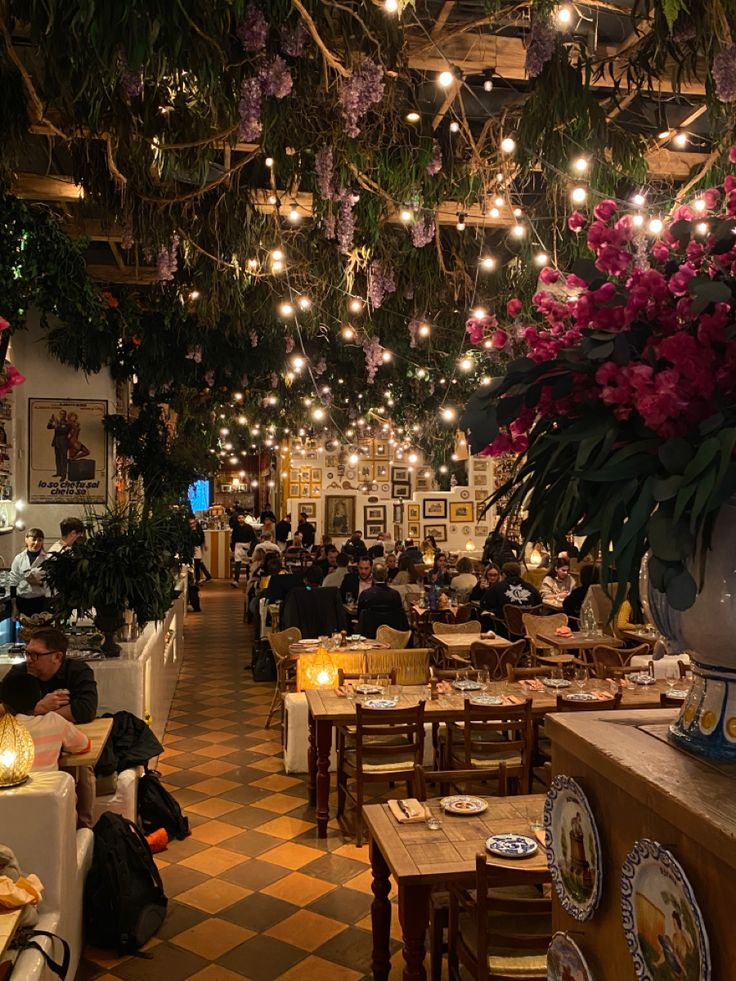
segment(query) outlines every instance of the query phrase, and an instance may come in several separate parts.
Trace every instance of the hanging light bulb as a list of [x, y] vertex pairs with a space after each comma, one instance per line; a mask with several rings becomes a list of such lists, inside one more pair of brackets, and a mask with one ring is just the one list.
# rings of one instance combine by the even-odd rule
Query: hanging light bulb
[[407, 208], [403, 208], [400, 212], [400, 219], [403, 223], [407, 223], [411, 221], [413, 217], [412, 212]]
[[282, 250], [277, 248], [271, 252], [271, 259], [274, 261], [279, 261], [283, 260], [284, 256]]
[[311, 305], [311, 301], [309, 297], [305, 296], [298, 297], [297, 303], [301, 310], [306, 310], [310, 309]]
[[267, 156], [264, 161], [267, 168], [272, 168], [274, 164], [274, 160], [272, 156]]
[[496, 207], [492, 207], [489, 212], [489, 216], [494, 219], [496, 219], [500, 216], [500, 212], [498, 208]]
[[300, 371], [304, 367], [306, 362], [302, 357], [297, 355], [292, 358], [292, 366], [296, 371]]
[[516, 143], [514, 139], [510, 137], [506, 137], [501, 141], [500, 148], [503, 153], [510, 154], [514, 152], [516, 148]]
[[673, 139], [674, 144], [679, 147], [683, 147], [687, 146], [689, 139], [687, 133], [683, 132], [677, 132]]
[[398, 12], [398, 0], [384, 0], [384, 8], [386, 12], [392, 14]]
[[431, 330], [430, 325], [425, 322], [419, 325], [418, 333], [420, 337], [425, 338], [430, 336]]
[[465, 357], [459, 361], [459, 368], [464, 372], [469, 372], [473, 369], [474, 365], [473, 360], [469, 357]]
[[560, 5], [555, 12], [555, 16], [557, 21], [560, 26], [565, 27], [569, 26], [572, 21], [572, 9], [567, 5]]
[[505, 202], [504, 198], [500, 196], [497, 196], [494, 200], [494, 205], [498, 208], [504, 207], [503, 206]]
[[313, 410], [312, 414], [312, 418], [316, 421], [322, 421], [325, 417], [325, 411], [320, 407], [318, 407]]
[[349, 304], [349, 308], [352, 313], [360, 313], [363, 309], [363, 305], [362, 301], [354, 297]]
[[648, 228], [649, 232], [655, 235], [657, 235], [661, 233], [663, 229], [663, 221], [658, 218], [654, 218], [649, 221]]
[[414, 124], [420, 121], [421, 117], [419, 113], [415, 111], [409, 111], [405, 116], [405, 120], [410, 123]]
[[693, 209], [699, 212], [703, 212], [706, 208], [706, 201], [702, 198], [698, 198], [693, 201]]
[[439, 75], [437, 80], [440, 86], [444, 88], [448, 88], [452, 85], [455, 80], [455, 76], [452, 71], [448, 70], [443, 70]]
[[518, 223], [511, 227], [511, 235], [515, 238], [519, 239], [523, 238], [526, 234], [526, 229], [524, 225]]
[[646, 201], [645, 196], [640, 193], [636, 193], [632, 198], [632, 203], [637, 207], [643, 207]]
[[352, 453], [349, 457], [349, 463], [354, 466], [358, 463], [358, 456], [356, 453]]
[[456, 120], [452, 120], [449, 126], [450, 132], [454, 134], [458, 133], [460, 129], [460, 124]]
[[573, 203], [577, 205], [582, 204], [587, 200], [588, 194], [587, 189], [581, 186], [577, 186], [572, 191], [570, 196]]
[[704, 236], [708, 235], [710, 228], [709, 224], [706, 222], [701, 222], [697, 224], [696, 229], [697, 234]]
[[487, 312], [483, 307], [478, 307], [472, 310], [472, 317], [475, 319], [483, 319], [487, 316]]
[[279, 312], [282, 317], [286, 318], [292, 316], [294, 312], [294, 308], [289, 302], [283, 302], [279, 308]]
[[493, 69], [485, 69], [484, 74], [484, 78], [483, 87], [484, 91], [488, 92], [492, 91], [494, 86], [493, 77]]
[[342, 329], [341, 334], [344, 340], [349, 341], [355, 339], [355, 332], [353, 328], [349, 325], [345, 325]]
[[481, 267], [486, 271], [492, 271], [496, 266], [496, 261], [494, 257], [488, 255], [481, 258]]
[[466, 227], [465, 218], [465, 213], [459, 212], [457, 215], [456, 227], [458, 231], [464, 231]]
[[384, 350], [382, 353], [382, 360], [384, 363], [388, 363], [392, 361], [393, 356], [391, 350]]
[[288, 219], [292, 224], [299, 222], [301, 218], [301, 215], [295, 202], [291, 207], [288, 213]]
[[540, 267], [546, 266], [549, 260], [547, 254], [542, 252], [535, 255], [534, 260], [535, 264]]
[[576, 159], [573, 164], [573, 168], [576, 172], [580, 173], [584, 173], [588, 170], [589, 164], [588, 160], [584, 157], [581, 156]]
[[639, 227], [643, 226], [644, 222], [644, 216], [640, 214], [635, 214], [632, 218], [633, 223], [635, 227]]
[[455, 420], [456, 416], [455, 410], [449, 407], [445, 407], [441, 413], [443, 420], [447, 422], [451, 422]]

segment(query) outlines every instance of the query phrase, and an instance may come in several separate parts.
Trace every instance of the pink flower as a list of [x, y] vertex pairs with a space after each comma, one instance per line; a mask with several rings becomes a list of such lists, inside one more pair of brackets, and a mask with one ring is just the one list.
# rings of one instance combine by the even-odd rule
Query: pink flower
[[518, 298], [514, 298], [508, 301], [506, 308], [508, 316], [513, 319], [519, 315], [522, 312], [523, 306], [522, 302]]
[[491, 341], [493, 348], [500, 349], [504, 348], [508, 341], [508, 334], [503, 330], [499, 329], [494, 332], [491, 337]]
[[708, 210], [712, 210], [716, 208], [720, 199], [720, 191], [716, 188], [710, 188], [705, 191], [702, 196]]
[[550, 285], [556, 283], [560, 278], [560, 273], [556, 270], [550, 267], [546, 267], [541, 270], [540, 277], [541, 281], [546, 285]]
[[587, 217], [577, 210], [570, 215], [567, 223], [570, 230], [574, 232], [578, 232], [582, 230], [587, 223]]
[[0, 331], [4, 330], [9, 327], [9, 322], [6, 320], [1, 316], [0, 317]]
[[665, 263], [670, 259], [670, 250], [667, 244], [659, 239], [652, 247], [651, 252], [652, 257], [658, 262]]
[[728, 155], [728, 159], [730, 163], [736, 163], [736, 144], [730, 147]]
[[607, 199], [600, 202], [594, 209], [594, 216], [601, 221], [609, 221], [615, 213], [617, 209], [617, 205], [615, 201]]

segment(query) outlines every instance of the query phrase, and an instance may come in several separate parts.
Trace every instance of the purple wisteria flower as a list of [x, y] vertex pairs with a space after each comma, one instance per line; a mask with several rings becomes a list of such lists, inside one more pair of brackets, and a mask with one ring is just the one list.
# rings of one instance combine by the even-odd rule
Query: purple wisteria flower
[[423, 213], [416, 218], [411, 230], [412, 244], [417, 248], [421, 248], [433, 241], [435, 234], [435, 222], [431, 215], [427, 213]]
[[557, 40], [557, 33], [547, 20], [535, 19], [532, 25], [526, 52], [525, 69], [528, 78], [536, 78], [541, 72], [546, 64], [553, 56]]
[[412, 317], [407, 326], [410, 337], [410, 348], [417, 348], [417, 336], [420, 325], [420, 321], [416, 317]]
[[713, 59], [712, 73], [717, 97], [722, 103], [728, 103], [736, 101], [736, 44], [731, 44], [730, 46], [720, 51]]
[[255, 142], [260, 139], [262, 132], [261, 111], [262, 91], [260, 82], [258, 78], [244, 78], [241, 84], [239, 104], [238, 108], [240, 120], [239, 139], [245, 142]]
[[245, 51], [255, 53], [262, 51], [265, 47], [268, 31], [268, 25], [262, 11], [253, 3], [249, 3], [245, 11], [245, 15], [237, 29], [237, 34]]
[[281, 29], [280, 38], [281, 51], [286, 55], [295, 59], [302, 56], [307, 39], [307, 31], [301, 18], [299, 18], [294, 26], [283, 25]]
[[340, 102], [342, 109], [345, 126], [345, 131], [348, 136], [357, 137], [360, 133], [359, 123], [372, 105], [380, 101], [384, 93], [383, 69], [369, 58], [365, 58], [354, 70], [351, 76], [343, 81], [340, 93]]
[[362, 344], [365, 358], [367, 380], [368, 384], [372, 384], [379, 368], [383, 363], [383, 349], [377, 337], [373, 336], [370, 340], [366, 339]]
[[426, 168], [427, 171], [430, 176], [434, 176], [442, 170], [443, 161], [441, 148], [439, 142], [435, 139], [433, 139], [431, 156]]
[[276, 55], [271, 61], [261, 68], [259, 75], [263, 95], [282, 99], [292, 92], [293, 82], [290, 70], [286, 63], [280, 56]]
[[318, 191], [323, 200], [327, 201], [331, 201], [335, 199], [334, 175], [334, 161], [333, 148], [330, 146], [323, 146], [315, 153], [315, 171], [317, 182]]
[[292, 335], [287, 334], [285, 338], [285, 348], [286, 354], [290, 354], [294, 349], [295, 341]]
[[249, 332], [249, 338], [251, 346], [254, 348], [258, 346], [259, 340], [257, 332], [253, 328]]
[[350, 189], [341, 189], [339, 193], [340, 205], [336, 233], [340, 251], [344, 254], [350, 254], [354, 238], [356, 223], [353, 208], [357, 202], [357, 198]]
[[159, 282], [167, 282], [172, 281], [177, 270], [178, 266], [178, 262], [177, 253], [180, 241], [178, 234], [174, 233], [169, 247], [163, 245], [159, 247], [157, 258], [157, 269]]
[[373, 308], [376, 309], [381, 306], [386, 295], [395, 292], [396, 288], [395, 280], [391, 271], [385, 269], [380, 261], [375, 260], [371, 263], [370, 270], [368, 296]]

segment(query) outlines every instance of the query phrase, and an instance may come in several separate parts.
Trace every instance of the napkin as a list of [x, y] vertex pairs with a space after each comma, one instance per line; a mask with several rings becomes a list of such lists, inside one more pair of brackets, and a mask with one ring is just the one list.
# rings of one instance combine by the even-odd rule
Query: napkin
[[515, 705], [522, 704], [525, 700], [517, 696], [513, 695], [504, 696], [504, 704]]
[[562, 637], [566, 637], [571, 636], [572, 630], [567, 626], [561, 626], [555, 629], [555, 636]]
[[483, 633], [480, 634], [481, 638], [491, 639], [495, 639], [497, 634], [493, 631], [487, 631]]
[[538, 679], [534, 678], [532, 679], [528, 679], [520, 683], [531, 690], [536, 691], [540, 691], [544, 690], [544, 684]]
[[546, 834], [544, 829], [536, 829], [534, 832], [534, 836], [538, 841], [542, 845], [546, 848]]
[[424, 805], [415, 799], [405, 799], [404, 802], [413, 816], [408, 817], [401, 809], [397, 800], [392, 799], [388, 801], [388, 806], [392, 814], [398, 823], [404, 824], [417, 823], [424, 823], [426, 819], [425, 809]]

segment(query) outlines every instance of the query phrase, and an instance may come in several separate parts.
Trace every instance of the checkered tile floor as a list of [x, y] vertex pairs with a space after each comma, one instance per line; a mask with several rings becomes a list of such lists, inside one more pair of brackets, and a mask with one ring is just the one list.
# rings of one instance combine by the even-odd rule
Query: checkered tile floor
[[[156, 856], [169, 900], [168, 916], [159, 934], [146, 947], [152, 958], [118, 957], [112, 952], [86, 947], [77, 975], [78, 981], [185, 981], [223, 981], [289, 979], [328, 981], [354, 981], [371, 976], [370, 877], [367, 846], [358, 850], [336, 825], [323, 842], [316, 838], [313, 810], [307, 804], [306, 779], [284, 774], [279, 728], [263, 728], [274, 685], [255, 683], [243, 666], [250, 658], [253, 630], [242, 623], [243, 593], [215, 580], [201, 590], [202, 613], [187, 615], [183, 664], [166, 733], [160, 766], [166, 784], [188, 814], [193, 835]], [[402, 956], [395, 940], [392, 978], [401, 976]], [[391, 929], [398, 938], [396, 915]]]

